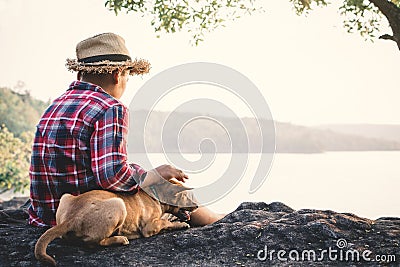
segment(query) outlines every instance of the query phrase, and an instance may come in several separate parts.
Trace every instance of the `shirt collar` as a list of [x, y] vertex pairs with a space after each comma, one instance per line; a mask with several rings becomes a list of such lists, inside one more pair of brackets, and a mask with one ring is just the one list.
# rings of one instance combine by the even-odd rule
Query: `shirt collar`
[[90, 90], [92, 91], [106, 93], [104, 89], [97, 85], [91, 83], [75, 80], [77, 81], [72, 82], [69, 87], [68, 90]]
[[88, 90], [96, 92], [100, 92], [103, 93], [112, 98], [116, 101], [122, 105], [127, 109], [128, 109], [121, 101], [115, 98], [109, 94], [101, 87], [95, 84], [90, 83], [77, 80], [72, 82], [67, 90]]

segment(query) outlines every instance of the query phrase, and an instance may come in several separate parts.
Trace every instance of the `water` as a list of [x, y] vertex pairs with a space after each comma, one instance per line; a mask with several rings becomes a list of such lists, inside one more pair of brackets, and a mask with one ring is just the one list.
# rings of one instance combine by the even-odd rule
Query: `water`
[[[295, 209], [309, 208], [316, 209], [327, 209], [342, 212], [350, 212], [362, 217], [373, 219], [386, 216], [400, 217], [400, 152], [395, 151], [391, 152], [332, 152], [320, 154], [276, 154], [269, 174], [263, 185], [253, 194], [248, 193], [251, 180], [259, 163], [259, 154], [250, 154], [247, 170], [237, 186], [225, 196], [208, 206], [216, 212], [227, 213], [233, 210], [243, 201], [262, 201], [268, 203], [275, 201], [280, 201]], [[220, 177], [225, 172], [230, 160], [230, 154], [218, 154], [208, 169], [198, 173], [189, 173], [190, 178], [186, 185], [198, 188], [212, 183]], [[152, 165], [158, 166], [169, 162], [163, 154], [149, 154]], [[184, 156], [191, 160], [197, 160], [200, 156], [196, 154], [185, 154]], [[0, 199], [7, 199], [15, 194], [0, 195]], [[130, 160], [139, 164], [135, 159], [135, 155], [130, 155]], [[148, 169], [153, 167], [142, 165]]]
[[[318, 154], [276, 154], [269, 174], [263, 185], [253, 195], [248, 192], [251, 180], [259, 163], [259, 154], [250, 154], [248, 167], [244, 176], [236, 187], [224, 197], [207, 206], [215, 211], [225, 213], [232, 211], [243, 201], [262, 201], [268, 203], [275, 201], [280, 201], [295, 209], [309, 208], [314, 209], [333, 210], [339, 212], [350, 212], [362, 217], [373, 219], [390, 216], [400, 217], [400, 196], [399, 192], [400, 184], [400, 152], [333, 152]], [[229, 164], [230, 154], [218, 154], [215, 160], [208, 169], [200, 173], [189, 173], [190, 178], [186, 185], [194, 187], [201, 187], [212, 183], [222, 175]], [[157, 166], [168, 162], [163, 154], [149, 154], [152, 165]], [[184, 156], [191, 160], [197, 160], [200, 156], [196, 154], [185, 154]], [[130, 159], [134, 160], [136, 155], [130, 155]], [[142, 166], [148, 168], [152, 166]]]

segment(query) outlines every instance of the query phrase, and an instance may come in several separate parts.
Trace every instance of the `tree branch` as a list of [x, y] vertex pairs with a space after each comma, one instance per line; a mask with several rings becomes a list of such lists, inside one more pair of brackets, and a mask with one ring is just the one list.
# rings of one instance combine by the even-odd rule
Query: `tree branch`
[[387, 18], [393, 33], [392, 35], [386, 34], [385, 34], [378, 38], [388, 40], [392, 40], [396, 42], [399, 49], [400, 49], [400, 8], [398, 7], [393, 3], [387, 0], [368, 0], [372, 3], [381, 11], [383, 15]]

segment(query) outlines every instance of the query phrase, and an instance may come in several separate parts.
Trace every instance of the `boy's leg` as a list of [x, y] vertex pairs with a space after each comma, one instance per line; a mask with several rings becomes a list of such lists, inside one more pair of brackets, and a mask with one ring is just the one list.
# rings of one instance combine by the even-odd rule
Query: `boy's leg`
[[225, 217], [225, 215], [216, 213], [207, 208], [208, 207], [201, 206], [191, 214], [191, 218], [189, 222], [191, 226], [202, 226], [206, 225], [211, 224]]

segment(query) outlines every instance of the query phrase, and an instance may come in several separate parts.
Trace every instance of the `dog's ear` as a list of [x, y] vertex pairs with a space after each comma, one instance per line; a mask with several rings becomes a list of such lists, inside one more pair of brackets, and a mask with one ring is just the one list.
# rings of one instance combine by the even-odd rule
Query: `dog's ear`
[[183, 186], [183, 184], [175, 179], [176, 178], [173, 178], [169, 180], [169, 182], [175, 185], [182, 186]]
[[[174, 179], [169, 180], [169, 181], [171, 184], [176, 185], [174, 187], [179, 187], [179, 188], [176, 188], [177, 192], [185, 191], [185, 190], [191, 190], [195, 188], [189, 188], [189, 187], [184, 186], [182, 183]], [[181, 188], [180, 190], [179, 188]]]
[[186, 187], [182, 185], [176, 185], [172, 184], [170, 188], [171, 188], [171, 193], [172, 191], [175, 195], [176, 194], [180, 192], [188, 190], [192, 190], [193, 188]]
[[177, 194], [183, 191], [188, 190], [192, 190], [193, 188], [186, 187], [181, 184], [182, 183], [175, 182], [171, 182], [172, 180], [169, 181], [163, 180], [159, 183], [151, 186], [151, 187], [158, 192], [164, 192], [165, 195], [168, 194], [175, 196]]
[[143, 188], [147, 194], [154, 198], [162, 203], [174, 206], [181, 207], [188, 207], [188, 197], [190, 200], [193, 193], [192, 188], [185, 187], [181, 185], [176, 185], [175, 183], [171, 183], [165, 180], [163, 182], [150, 186], [147, 188]]

